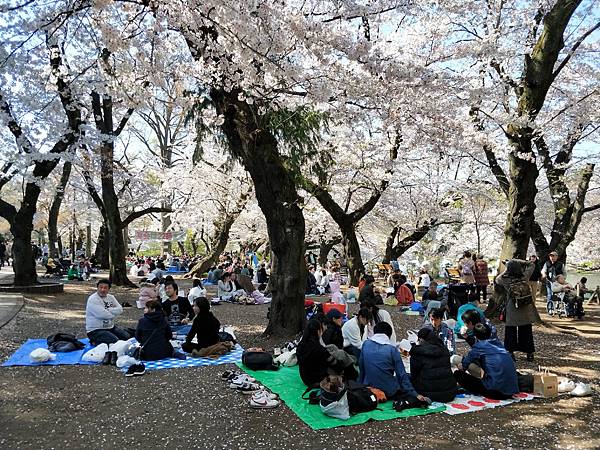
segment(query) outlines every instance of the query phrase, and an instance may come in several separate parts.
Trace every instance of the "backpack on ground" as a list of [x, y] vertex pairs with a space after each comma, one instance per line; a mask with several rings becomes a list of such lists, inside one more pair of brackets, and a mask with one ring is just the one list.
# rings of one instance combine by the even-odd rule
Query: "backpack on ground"
[[48, 336], [47, 340], [47, 344], [48, 348], [51, 352], [69, 352], [83, 349], [85, 345], [77, 339], [74, 335], [66, 333], [58, 333]]
[[265, 351], [245, 350], [242, 355], [242, 363], [251, 370], [279, 370], [279, 366], [274, 363], [273, 356], [269, 353]]

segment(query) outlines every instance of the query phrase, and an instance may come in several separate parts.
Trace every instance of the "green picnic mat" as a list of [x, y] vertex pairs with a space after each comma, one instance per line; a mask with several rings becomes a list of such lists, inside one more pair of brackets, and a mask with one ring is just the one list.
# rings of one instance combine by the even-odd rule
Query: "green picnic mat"
[[237, 365], [269, 390], [277, 394], [296, 415], [314, 430], [333, 428], [340, 426], [350, 426], [364, 423], [370, 420], [386, 420], [430, 414], [444, 411], [446, 407], [442, 404], [436, 404], [426, 408], [413, 409], [397, 412], [393, 408], [393, 402], [389, 401], [379, 405], [380, 410], [357, 414], [345, 420], [329, 417], [322, 413], [319, 405], [312, 405], [301, 397], [306, 388], [299, 375], [298, 366], [288, 367], [282, 367], [277, 371], [253, 371], [238, 362]]

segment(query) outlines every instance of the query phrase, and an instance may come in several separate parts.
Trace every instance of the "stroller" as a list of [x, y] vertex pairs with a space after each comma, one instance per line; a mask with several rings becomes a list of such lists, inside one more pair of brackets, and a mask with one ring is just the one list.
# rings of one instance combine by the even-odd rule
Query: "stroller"
[[464, 304], [475, 301], [477, 298], [476, 289], [475, 285], [462, 283], [458, 284], [448, 284], [448, 295], [447, 304], [451, 318], [456, 318], [458, 310]]

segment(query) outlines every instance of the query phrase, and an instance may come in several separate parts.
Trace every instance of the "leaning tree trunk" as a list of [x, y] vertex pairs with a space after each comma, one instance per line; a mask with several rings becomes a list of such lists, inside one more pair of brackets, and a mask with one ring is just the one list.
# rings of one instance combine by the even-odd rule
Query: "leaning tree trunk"
[[217, 262], [219, 257], [225, 249], [229, 239], [229, 233], [231, 228], [237, 217], [237, 215], [227, 215], [220, 223], [220, 225], [217, 229], [212, 240], [211, 249], [204, 258], [191, 268], [189, 272], [185, 276], [185, 278], [189, 278], [196, 277], [201, 278], [204, 273]]
[[392, 260], [396, 260], [412, 247], [415, 245], [427, 235], [431, 229], [437, 226], [454, 222], [451, 221], [439, 222], [432, 220], [426, 222], [410, 233], [404, 236], [396, 242], [397, 237], [400, 230], [398, 226], [394, 227], [391, 231], [386, 241], [386, 248], [383, 260], [384, 265]]
[[70, 161], [64, 161], [61, 177], [54, 196], [52, 204], [49, 211], [48, 220], [49, 253], [52, 258], [58, 258], [60, 249], [58, 235], [58, 218], [66, 187], [70, 177], [72, 165]]
[[269, 240], [273, 257], [270, 283], [272, 298], [268, 325], [265, 334], [283, 336], [295, 335], [302, 330], [305, 322], [304, 297], [306, 278], [306, 268], [304, 262], [305, 223], [302, 211], [298, 205], [299, 197], [296, 187], [294, 174], [286, 168], [279, 152], [276, 138], [261, 124], [256, 121], [261, 119], [248, 104], [238, 99], [239, 91], [226, 92], [219, 89], [213, 89], [210, 94], [219, 114], [225, 119], [222, 129], [228, 140], [231, 153], [239, 159], [252, 178], [258, 203], [266, 219]]

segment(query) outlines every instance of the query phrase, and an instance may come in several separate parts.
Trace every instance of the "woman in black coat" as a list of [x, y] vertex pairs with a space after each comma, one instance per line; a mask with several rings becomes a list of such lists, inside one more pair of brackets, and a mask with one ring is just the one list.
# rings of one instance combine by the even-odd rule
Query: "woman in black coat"
[[457, 385], [451, 369], [450, 358], [450, 354], [447, 348], [435, 333], [431, 329], [425, 328], [418, 331], [419, 344], [412, 347], [410, 354], [411, 381], [415, 389], [419, 394], [438, 402], [448, 402], [454, 399], [457, 392]]
[[[199, 297], [194, 300], [194, 304], [193, 308], [195, 316], [191, 329], [186, 338], [186, 342], [182, 344], [182, 349], [190, 354], [194, 350], [200, 350], [214, 345], [220, 342], [219, 329], [220, 331], [220, 321], [214, 316], [210, 310], [210, 302], [204, 297]], [[195, 336], [198, 343], [192, 342]]]
[[139, 320], [136, 330], [135, 337], [142, 347], [140, 353], [140, 360], [152, 361], [172, 357], [175, 352], [170, 342], [173, 336], [173, 333], [169, 325], [159, 302], [155, 300], [151, 300], [146, 303], [144, 311], [144, 316]]

